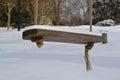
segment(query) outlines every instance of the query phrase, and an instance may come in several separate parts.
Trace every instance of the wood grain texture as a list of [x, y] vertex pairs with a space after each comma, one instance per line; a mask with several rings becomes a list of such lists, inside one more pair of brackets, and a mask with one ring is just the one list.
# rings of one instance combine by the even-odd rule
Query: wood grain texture
[[69, 43], [84, 44], [90, 43], [91, 42], [95, 43], [102, 42], [102, 36], [88, 34], [78, 33], [67, 32], [61, 31], [50, 30], [42, 29], [29, 29], [31, 30], [27, 30], [23, 32], [23, 39], [26, 40], [31, 40], [32, 37], [39, 37], [37, 38], [42, 37], [44, 40], [45, 41], [60, 42]]

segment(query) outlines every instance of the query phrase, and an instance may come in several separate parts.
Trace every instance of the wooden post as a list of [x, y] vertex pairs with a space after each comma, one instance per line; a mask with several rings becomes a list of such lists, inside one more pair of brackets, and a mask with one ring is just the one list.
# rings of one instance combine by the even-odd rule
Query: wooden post
[[92, 0], [89, 0], [89, 18], [90, 28], [90, 32], [92, 32]]

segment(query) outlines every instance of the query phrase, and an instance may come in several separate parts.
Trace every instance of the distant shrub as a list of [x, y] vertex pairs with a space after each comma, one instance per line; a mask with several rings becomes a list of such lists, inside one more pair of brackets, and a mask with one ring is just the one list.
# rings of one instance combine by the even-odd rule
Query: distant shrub
[[104, 2], [102, 1], [98, 1], [93, 4], [93, 24], [95, 24], [100, 21], [107, 20], [105, 19], [110, 19], [114, 20], [116, 24], [119, 24], [120, 22], [120, 0], [105, 0]]
[[99, 26], [114, 26], [115, 24], [115, 22], [113, 20], [109, 19], [108, 20], [104, 20], [97, 23], [96, 25]]

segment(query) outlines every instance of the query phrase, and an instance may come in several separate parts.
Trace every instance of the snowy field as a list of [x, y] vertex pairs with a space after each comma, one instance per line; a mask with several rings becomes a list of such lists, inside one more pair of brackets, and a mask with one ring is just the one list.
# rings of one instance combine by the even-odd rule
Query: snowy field
[[[12, 29], [8, 31], [7, 30], [6, 28], [0, 28], [0, 80], [120, 80], [120, 26], [115, 26], [111, 27], [93, 27], [93, 32], [104, 33], [104, 32], [108, 34], [108, 43], [106, 44], [96, 43], [90, 52], [90, 59], [92, 66], [92, 70], [88, 72], [86, 70], [84, 60], [84, 45], [73, 44], [63, 43], [49, 42], [45, 42], [43, 47], [42, 48], [38, 48], [35, 43], [30, 42], [32, 41], [27, 41], [22, 39], [22, 33], [24, 29], [18, 32], [17, 29]], [[77, 27], [69, 27], [71, 28], [66, 27], [62, 27], [63, 30], [68, 29], [80, 31], [89, 32], [89, 26], [81, 26]]]

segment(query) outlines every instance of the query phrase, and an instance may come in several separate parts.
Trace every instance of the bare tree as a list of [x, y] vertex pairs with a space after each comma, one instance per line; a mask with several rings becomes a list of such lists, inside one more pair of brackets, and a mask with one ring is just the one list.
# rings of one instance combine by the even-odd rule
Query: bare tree
[[38, 22], [38, 8], [39, 2], [38, 4], [39, 0], [21, 0], [21, 3], [22, 7], [28, 11], [30, 16], [31, 16], [32, 20], [33, 20], [33, 24], [36, 24], [37, 26]]
[[62, 4], [62, 8], [61, 11], [62, 9], [61, 13], [62, 12], [60, 16], [61, 20], [61, 21], [65, 21], [63, 22], [62, 23], [66, 25], [79, 25], [85, 23], [87, 23], [89, 19], [87, 19], [88, 17], [88, 6], [87, 1], [89, 0], [67, 0]]
[[39, 5], [38, 1], [40, 0], [34, 0], [35, 2], [35, 4], [34, 9], [35, 7], [34, 14], [35, 14], [34, 17], [34, 23], [37, 24], [38, 24], [38, 3]]
[[[39, 1], [39, 24], [46, 24], [46, 19], [48, 19], [49, 18], [50, 20], [50, 16], [51, 15], [54, 15], [52, 13], [53, 9], [53, 5], [54, 7], [52, 0], [41, 0], [43, 1]], [[49, 14], [50, 14], [50, 15], [49, 15]]]
[[11, 12], [13, 8], [14, 8], [16, 4], [16, 0], [2, 0], [2, 2], [5, 8], [5, 11], [8, 17], [7, 24], [7, 28], [9, 31], [9, 29], [11, 25]]
[[52, 0], [54, 5], [54, 14], [55, 16], [54, 17], [55, 25], [60, 25], [60, 21], [61, 23], [60, 18], [61, 13], [62, 9], [61, 11], [62, 3], [63, 3], [67, 0]]
[[48, 20], [49, 17], [48, 17], [50, 13], [52, 16], [53, 9], [53, 5], [54, 7], [52, 0], [22, 0], [21, 3], [22, 1], [21, 5], [22, 4], [24, 8], [28, 11], [33, 20], [33, 24], [45, 24], [45, 21]]

